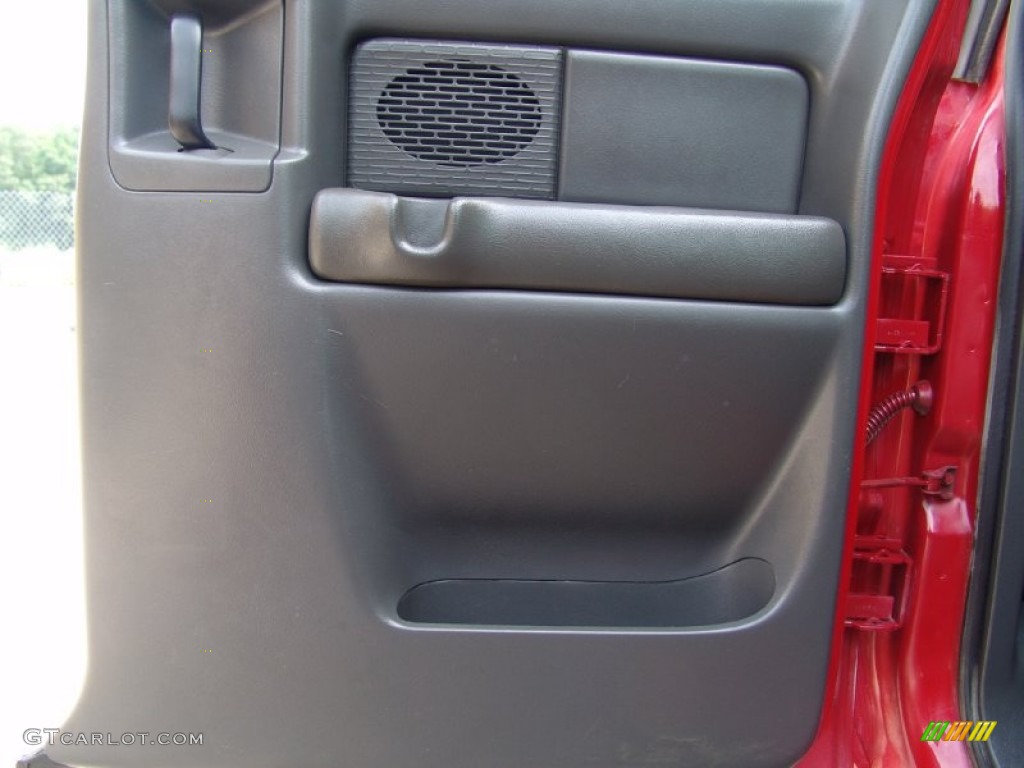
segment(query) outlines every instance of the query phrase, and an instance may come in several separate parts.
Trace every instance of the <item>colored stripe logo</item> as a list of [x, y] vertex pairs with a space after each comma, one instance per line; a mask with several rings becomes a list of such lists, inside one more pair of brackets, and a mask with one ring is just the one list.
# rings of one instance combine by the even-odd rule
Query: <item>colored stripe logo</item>
[[928, 724], [921, 737], [921, 741], [970, 741], [983, 742], [988, 740], [998, 721], [956, 721], [952, 722], [934, 721]]

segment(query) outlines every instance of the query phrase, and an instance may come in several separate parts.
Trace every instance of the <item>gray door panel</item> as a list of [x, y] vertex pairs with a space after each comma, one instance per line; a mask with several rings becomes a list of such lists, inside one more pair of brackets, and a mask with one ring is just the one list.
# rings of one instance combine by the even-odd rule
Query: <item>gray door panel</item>
[[[796, 762], [815, 736], [825, 688], [848, 492], [878, 162], [893, 107], [933, 6], [932, 0], [707, 0], [622, 3], [593, 0], [366, 0], [260, 2], [92, 0], [89, 88], [79, 199], [79, 280], [90, 664], [84, 693], [65, 730], [89, 732], [203, 732], [203, 746], [54, 746], [46, 751], [57, 763], [108, 766], [350, 766], [354, 768], [559, 768], [636, 765], [782, 766]], [[674, 73], [695, 71], [687, 61], [716, 61], [745, 88], [747, 67], [778, 79], [800, 116], [774, 115], [786, 153], [714, 184], [643, 185], [681, 106], [673, 104], [606, 167], [570, 142], [601, 141], [599, 84], [562, 97], [588, 131], [557, 122], [563, 159], [548, 200], [480, 191], [356, 192], [348, 162], [350, 60], [359, 43], [392, 38], [501, 44], [655, 58]], [[197, 10], [205, 29], [202, 116], [218, 149], [180, 152], [160, 121], [167, 78], [170, 16]], [[751, 147], [757, 131], [713, 129], [736, 106], [726, 89], [684, 133], [705, 137], [686, 150], [724, 158]], [[672, 83], [660, 73], [638, 99], [642, 110], [661, 110]], [[453, 235], [447, 197], [479, 215]], [[665, 161], [685, 175], [685, 154]]]

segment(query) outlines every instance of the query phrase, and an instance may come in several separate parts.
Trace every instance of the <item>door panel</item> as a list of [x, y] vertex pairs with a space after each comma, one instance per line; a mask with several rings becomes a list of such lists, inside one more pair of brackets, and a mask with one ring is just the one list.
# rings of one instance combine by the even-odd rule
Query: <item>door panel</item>
[[[78, 201], [90, 672], [68, 731], [204, 732], [202, 747], [52, 746], [48, 756], [65, 764], [438, 766], [788, 765], [801, 756], [818, 727], [831, 645], [859, 378], [876, 171], [889, 118], [933, 2], [653, 0], [629, 4], [583, 0], [399, 0], [257, 3], [92, 0], [88, 112]], [[549, 193], [492, 195], [476, 171], [407, 178], [377, 192], [349, 168], [351, 59], [359, 44], [378, 39], [464, 42], [569, 51], [559, 116], [549, 129], [559, 158]], [[201, 110], [216, 148], [180, 152], [157, 120], [161, 101], [143, 86], [166, 81], [171, 16], [194, 10], [205, 28]], [[280, 61], [280, 91], [240, 105], [215, 83], [268, 76]], [[749, 71], [780, 85], [784, 105], [743, 114]], [[656, 60], [655, 74], [621, 75], [619, 57]], [[778, 153], [758, 149], [759, 133], [735, 122], [762, 118]], [[670, 94], [694, 70], [711, 69], [714, 86], [698, 85]], [[572, 74], [588, 60], [614, 64], [607, 76]], [[262, 109], [279, 104], [279, 137], [267, 129]], [[672, 157], [662, 139], [670, 129], [686, 139]], [[621, 132], [621, 156], [599, 161]], [[638, 81], [634, 114], [621, 107]]]
[[709, 212], [691, 209], [614, 205], [587, 205], [488, 198], [420, 199], [354, 189], [322, 190], [314, 201], [310, 233], [310, 262], [315, 275], [328, 280], [433, 287], [537, 289], [790, 304], [829, 305], [841, 298], [846, 276], [845, 238], [839, 224], [820, 217]]

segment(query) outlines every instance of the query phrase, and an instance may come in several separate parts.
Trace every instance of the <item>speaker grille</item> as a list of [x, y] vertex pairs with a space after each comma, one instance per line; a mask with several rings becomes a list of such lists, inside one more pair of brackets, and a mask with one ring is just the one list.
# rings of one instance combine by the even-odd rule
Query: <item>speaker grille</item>
[[449, 59], [411, 68], [391, 80], [377, 101], [377, 118], [383, 133], [396, 145], [417, 158], [447, 165], [470, 165], [482, 163], [495, 163], [514, 156], [531, 142], [540, 129], [541, 119], [540, 103], [534, 91], [513, 73], [500, 66], [461, 59]]
[[361, 188], [428, 195], [483, 194], [552, 198], [555, 190], [556, 112], [561, 86], [561, 53], [556, 49], [380, 39], [361, 44], [354, 55], [350, 107], [349, 184]]

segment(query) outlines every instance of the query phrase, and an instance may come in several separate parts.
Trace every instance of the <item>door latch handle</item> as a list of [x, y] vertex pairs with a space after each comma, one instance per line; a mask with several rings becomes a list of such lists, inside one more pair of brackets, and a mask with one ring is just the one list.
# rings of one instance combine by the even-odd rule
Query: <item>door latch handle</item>
[[202, 41], [202, 23], [198, 16], [191, 14], [175, 14], [171, 20], [171, 50], [168, 122], [171, 135], [181, 146], [182, 150], [215, 149], [216, 145], [207, 137], [203, 129], [201, 119]]

